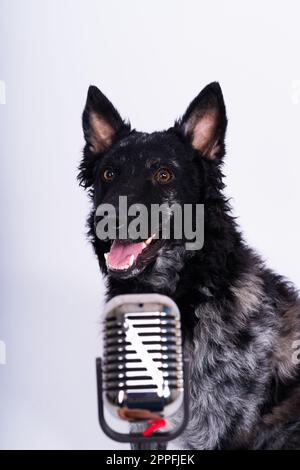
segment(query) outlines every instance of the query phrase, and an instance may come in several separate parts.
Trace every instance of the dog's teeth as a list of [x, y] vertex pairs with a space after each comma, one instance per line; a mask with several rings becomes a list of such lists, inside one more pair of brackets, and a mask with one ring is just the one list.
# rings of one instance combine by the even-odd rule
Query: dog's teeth
[[104, 257], [107, 262], [108, 254], [109, 253], [104, 253]]
[[[134, 255], [131, 255], [129, 262], [129, 264], [127, 264], [120, 266], [116, 266], [110, 263], [106, 262], [107, 266], [109, 269], [120, 270], [126, 270], [130, 268], [133, 265], [134, 261]], [[107, 259], [107, 255], [109, 254], [105, 254], [105, 259]]]
[[153, 238], [157, 235], [155, 234], [153, 234], [152, 236], [148, 238], [145, 242], [146, 245], [148, 245], [152, 242]]
[[148, 241], [142, 243], [142, 249], [146, 248], [147, 246], [147, 242]]

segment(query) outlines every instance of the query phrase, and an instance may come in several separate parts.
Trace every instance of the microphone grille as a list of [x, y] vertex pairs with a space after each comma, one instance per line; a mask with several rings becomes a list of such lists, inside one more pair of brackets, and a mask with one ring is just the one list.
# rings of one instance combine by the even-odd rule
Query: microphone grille
[[169, 402], [177, 391], [181, 394], [183, 387], [183, 368], [181, 326], [179, 312], [163, 304], [161, 308], [145, 311], [125, 311], [120, 307], [109, 312], [104, 321], [104, 349], [103, 374], [104, 390], [110, 402], [121, 404], [135, 397], [154, 395]]

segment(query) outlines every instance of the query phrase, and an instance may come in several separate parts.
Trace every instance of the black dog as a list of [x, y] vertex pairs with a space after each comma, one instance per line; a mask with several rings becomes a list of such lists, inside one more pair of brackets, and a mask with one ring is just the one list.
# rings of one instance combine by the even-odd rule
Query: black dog
[[[129, 123], [123, 121], [115, 108], [96, 87], [90, 87], [83, 116], [83, 126], [86, 143], [79, 176], [80, 184], [89, 189], [93, 207], [89, 220], [90, 235], [102, 272], [107, 276], [108, 298], [124, 293], [157, 292], [173, 297], [181, 312], [185, 337], [185, 352], [190, 357], [191, 371], [191, 420], [182, 440], [182, 447], [196, 449], [300, 449], [300, 366], [296, 348], [300, 339], [300, 305], [297, 292], [291, 284], [265, 267], [261, 259], [245, 244], [233, 218], [227, 201], [224, 196], [221, 167], [225, 151], [224, 140], [227, 123], [226, 112], [220, 85], [212, 82], [195, 98], [180, 121], [167, 131], [148, 134], [131, 130]], [[127, 196], [130, 203], [142, 203], [148, 207], [154, 203], [204, 204], [205, 210], [204, 246], [201, 250], [187, 251], [185, 240], [156, 238], [152, 241], [102, 241], [95, 234], [95, 210], [100, 203], [110, 203], [117, 207], [119, 195]]]

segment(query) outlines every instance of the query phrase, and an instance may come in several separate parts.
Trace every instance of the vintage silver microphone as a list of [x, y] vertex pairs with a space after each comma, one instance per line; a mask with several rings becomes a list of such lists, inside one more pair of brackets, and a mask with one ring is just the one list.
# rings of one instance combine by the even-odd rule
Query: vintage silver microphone
[[[103, 340], [104, 344], [103, 361], [97, 360], [99, 416], [100, 425], [106, 434], [113, 439], [123, 442], [137, 443], [137, 448], [147, 448], [146, 442], [166, 442], [178, 436], [185, 426], [188, 418], [187, 385], [184, 380], [187, 375], [186, 366], [183, 360], [180, 315], [178, 308], [174, 302], [168, 297], [156, 294], [132, 294], [117, 296], [108, 302], [104, 311]], [[109, 427], [104, 417], [103, 405], [121, 419], [134, 423], [140, 423], [139, 429], [143, 431], [126, 434], [119, 433]], [[170, 418], [182, 410], [182, 421], [175, 429], [171, 429]]]

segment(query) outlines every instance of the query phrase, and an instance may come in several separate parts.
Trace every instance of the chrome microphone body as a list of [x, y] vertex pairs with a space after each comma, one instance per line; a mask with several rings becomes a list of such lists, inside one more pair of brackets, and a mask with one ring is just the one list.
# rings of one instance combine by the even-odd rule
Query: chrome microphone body
[[107, 303], [104, 312], [104, 328], [103, 333], [104, 345], [102, 369], [103, 397], [105, 406], [114, 411], [120, 417], [129, 421], [139, 421], [159, 416], [167, 418], [175, 414], [181, 407], [184, 394], [182, 344], [180, 314], [177, 306], [170, 298], [156, 294], [132, 294], [117, 296]]

